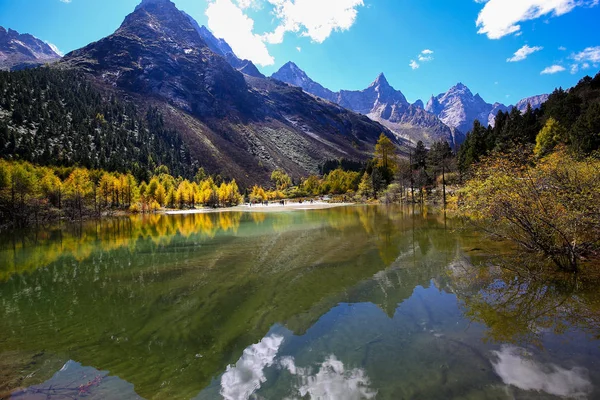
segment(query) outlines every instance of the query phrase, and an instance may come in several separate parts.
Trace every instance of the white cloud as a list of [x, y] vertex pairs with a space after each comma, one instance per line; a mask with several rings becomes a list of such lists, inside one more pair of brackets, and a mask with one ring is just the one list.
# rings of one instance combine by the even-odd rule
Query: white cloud
[[553, 74], [565, 71], [565, 68], [559, 65], [552, 65], [552, 66], [545, 68], [542, 72], [541, 70], [541, 74]]
[[542, 392], [559, 397], [570, 398], [586, 398], [593, 391], [593, 386], [589, 380], [587, 371], [582, 368], [565, 369], [552, 364], [542, 364], [535, 361], [522, 349], [505, 345], [498, 351], [493, 352], [497, 358], [492, 364], [495, 371], [501, 378], [505, 384], [514, 386], [524, 390]]
[[282, 368], [288, 370], [291, 374], [299, 377], [300, 386], [297, 390], [302, 398], [321, 399], [342, 399], [351, 400], [370, 399], [375, 398], [377, 392], [369, 387], [370, 381], [364, 370], [359, 368], [349, 370], [345, 368], [344, 364], [333, 355], [331, 355], [321, 364], [317, 373], [313, 374], [311, 368], [300, 368], [295, 365], [295, 360], [291, 357], [283, 357], [280, 362]]
[[587, 6], [592, 7], [598, 4], [598, 0], [492, 0], [486, 1], [478, 0], [477, 3], [485, 3], [476, 20], [476, 26], [479, 28], [478, 33], [487, 35], [489, 39], [499, 39], [507, 35], [515, 34], [521, 30], [521, 22], [532, 20], [542, 17], [560, 16], [572, 11], [575, 7], [582, 6]]
[[283, 42], [283, 37], [286, 32], [298, 33], [302, 36], [310, 37], [314, 42], [321, 43], [329, 37], [333, 31], [344, 31], [349, 29], [355, 22], [358, 12], [358, 7], [364, 6], [364, 0], [266, 0], [274, 6], [273, 14], [279, 21], [279, 26], [272, 32], [263, 36], [268, 43], [278, 44]]
[[67, 3], [71, 3], [71, 0], [60, 0], [60, 2]]
[[409, 65], [414, 71], [420, 67], [420, 63], [424, 63], [429, 62], [434, 60], [433, 54], [435, 52], [429, 49], [424, 49], [417, 55], [416, 60], [412, 59]]
[[575, 61], [571, 66], [570, 70], [571, 74], [575, 74], [581, 69], [588, 69], [591, 63], [595, 65], [600, 62], [600, 46], [595, 47], [589, 47], [580, 52], [572, 54], [570, 58]]
[[296, 50], [299, 52], [303, 51], [302, 50], [302, 48], [300, 47], [296, 47]]
[[579, 70], [579, 66], [576, 64], [572, 64], [574, 65], [571, 65], [570, 69], [570, 73], [572, 74], [576, 74]]
[[47, 42], [45, 43], [57, 54], [62, 57], [64, 54], [57, 46], [50, 42], [45, 41]]
[[527, 45], [524, 45], [523, 47], [518, 50], [514, 53], [513, 57], [507, 59], [507, 62], [516, 62], [524, 60], [531, 54], [535, 53], [534, 52], [540, 51], [544, 48], [543, 47], [537, 46], [531, 47]]
[[226, 371], [221, 378], [221, 387], [220, 394], [227, 400], [246, 400], [250, 398], [255, 391], [259, 389], [266, 380], [264, 369], [273, 365], [276, 356], [283, 341], [283, 337], [278, 335], [272, 335], [264, 338], [257, 344], [252, 345], [245, 349], [241, 357], [234, 366], [228, 366]]
[[222, 38], [230, 45], [237, 56], [243, 59], [248, 59], [262, 66], [270, 65], [274, 64], [274, 59], [270, 54], [261, 36], [254, 33], [254, 21], [245, 14], [240, 7], [251, 5], [251, 1], [237, 1], [243, 5], [239, 6], [229, 0], [211, 0], [206, 10], [206, 15], [208, 18], [208, 26], [215, 36]]
[[595, 47], [589, 47], [578, 53], [572, 54], [572, 59], [579, 62], [587, 62], [596, 63], [600, 62], [600, 45]]
[[256, 8], [258, 7], [258, 2], [255, 0], [236, 0], [238, 4], [241, 9], [246, 9], [251, 7]]
[[561, 46], [557, 49], [560, 51], [566, 51], [567, 49], [566, 47], [562, 46]]
[[433, 60], [433, 51], [429, 49], [426, 49], [422, 51], [421, 52], [418, 56], [418, 60], [422, 62], [428, 62]]

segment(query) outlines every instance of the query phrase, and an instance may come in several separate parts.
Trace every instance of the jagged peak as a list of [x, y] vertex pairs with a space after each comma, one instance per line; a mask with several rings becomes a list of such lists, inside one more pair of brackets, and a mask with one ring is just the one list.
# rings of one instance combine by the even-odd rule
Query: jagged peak
[[301, 69], [298, 65], [291, 61], [289, 61], [283, 65], [278, 71], [278, 72], [285, 71], [290, 71], [295, 74], [300, 76], [307, 77], [306, 73]]
[[142, 2], [135, 8], [137, 9], [145, 6], [151, 4], [174, 4], [169, 0], [142, 0]]
[[383, 72], [381, 73], [380, 73], [370, 86], [370, 87], [381, 86], [385, 87], [389, 87], [390, 85], [385, 76]]
[[301, 69], [292, 61], [288, 61], [288, 62], [284, 64], [281, 68], [299, 69]]

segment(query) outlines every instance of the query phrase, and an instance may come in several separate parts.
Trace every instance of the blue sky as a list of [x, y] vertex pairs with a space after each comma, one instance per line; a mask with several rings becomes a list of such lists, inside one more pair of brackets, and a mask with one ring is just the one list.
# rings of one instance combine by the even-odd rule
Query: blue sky
[[[461, 81], [489, 102], [513, 103], [524, 97], [547, 92], [558, 86], [570, 87], [587, 74], [593, 75], [600, 70], [600, 7], [597, 0], [253, 0], [175, 0], [176, 5], [228, 41], [239, 56], [252, 59], [267, 76], [289, 60], [294, 61], [314, 79], [332, 90], [365, 88], [380, 72], [384, 72], [392, 86], [402, 91], [410, 101], [439, 94]], [[0, 0], [0, 25], [34, 35], [57, 46], [64, 53], [111, 34], [140, 0]]]

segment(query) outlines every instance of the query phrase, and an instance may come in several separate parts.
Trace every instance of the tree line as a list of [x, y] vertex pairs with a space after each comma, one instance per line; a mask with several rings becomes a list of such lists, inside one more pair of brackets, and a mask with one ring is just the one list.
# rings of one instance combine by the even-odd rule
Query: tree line
[[207, 176], [203, 169], [199, 169], [193, 180], [172, 176], [166, 166], [157, 167], [149, 181], [138, 181], [132, 173], [109, 172], [104, 170], [91, 170], [79, 167], [51, 167], [39, 166], [23, 161], [9, 161], [0, 159], [0, 214], [3, 222], [17, 226], [25, 226], [32, 223], [39, 223], [60, 218], [79, 219], [114, 211], [143, 212], [156, 211], [163, 207], [184, 209], [198, 206], [217, 207], [226, 207], [236, 205], [244, 200], [234, 179], [228, 183], [218, 176]]
[[557, 145], [563, 145], [574, 154], [585, 156], [597, 151], [600, 146], [600, 73], [593, 78], [586, 76], [574, 87], [567, 91], [560, 88], [555, 90], [539, 110], [534, 110], [529, 106], [523, 114], [515, 107], [509, 112], [498, 111], [494, 126], [484, 126], [477, 120], [468, 134], [458, 153], [458, 166], [462, 174], [468, 174], [470, 167], [491, 153], [506, 153], [515, 149], [534, 146], [537, 155], [550, 153]]
[[539, 255], [557, 268], [571, 272], [578, 272], [597, 264], [600, 260], [600, 73], [593, 78], [585, 77], [573, 88], [568, 91], [556, 89], [538, 111], [529, 108], [522, 114], [515, 109], [508, 113], [498, 112], [494, 126], [485, 128], [477, 120], [458, 153], [458, 164], [461, 174], [466, 180], [458, 199], [459, 212], [492, 236], [514, 242], [530, 253]]

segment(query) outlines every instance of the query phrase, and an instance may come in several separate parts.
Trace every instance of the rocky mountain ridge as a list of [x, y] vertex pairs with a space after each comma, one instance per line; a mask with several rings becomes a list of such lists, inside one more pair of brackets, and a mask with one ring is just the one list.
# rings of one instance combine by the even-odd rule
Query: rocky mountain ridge
[[60, 59], [60, 55], [53, 50], [50, 45], [35, 37], [29, 34], [22, 34], [9, 28], [8, 30], [0, 26], [0, 70], [15, 70], [37, 66]]
[[436, 117], [426, 112], [419, 101], [411, 105], [402, 93], [391, 86], [382, 72], [365, 90], [356, 91], [342, 90], [336, 93], [324, 87], [310, 78], [305, 72], [292, 62], [288, 62], [278, 71], [270, 77], [301, 88], [307, 92], [359, 113], [363, 114], [389, 128], [399, 137], [411, 141], [414, 145], [420, 140], [429, 145], [436, 141], [445, 140], [456, 147], [465, 139], [463, 134], [446, 126]]
[[316, 98], [298, 89], [274, 80], [242, 73], [231, 65], [228, 59], [214, 50], [200, 34], [197, 26], [169, 0], [145, 0], [124, 21], [114, 34], [66, 55], [58, 67], [72, 68], [86, 72], [100, 85], [133, 98], [140, 107], [157, 106], [165, 116], [165, 124], [179, 132], [192, 154], [209, 173], [220, 173], [225, 177], [236, 179], [243, 185], [268, 182], [272, 169], [281, 168], [297, 178], [318, 172], [320, 166], [325, 160], [343, 158], [364, 160], [371, 156], [374, 145], [382, 132], [393, 138], [400, 147], [404, 143], [384, 127], [366, 117], [352, 112], [339, 106]]
[[273, 78], [301, 88], [307, 92], [355, 111], [364, 114], [388, 127], [400, 136], [412, 141], [423, 140], [427, 145], [437, 140], [444, 139], [455, 146], [460, 144], [476, 119], [485, 124], [494, 125], [496, 116], [499, 111], [508, 112], [514, 107], [525, 113], [528, 103], [535, 109], [540, 107], [549, 97], [545, 94], [522, 99], [514, 106], [509, 106], [499, 103], [489, 104], [478, 94], [474, 95], [466, 85], [459, 83], [438, 96], [432, 96], [426, 105], [419, 99], [410, 105], [400, 90], [393, 89], [382, 73], [367, 89], [360, 91], [347, 91], [333, 92], [312, 79], [293, 62], [288, 62], [272, 75]]

